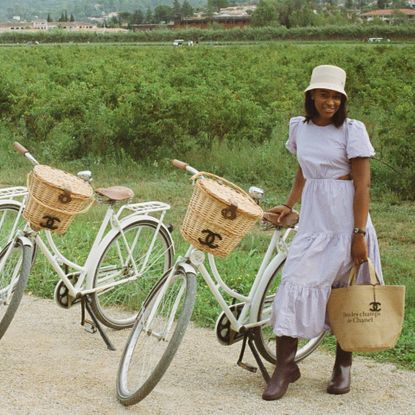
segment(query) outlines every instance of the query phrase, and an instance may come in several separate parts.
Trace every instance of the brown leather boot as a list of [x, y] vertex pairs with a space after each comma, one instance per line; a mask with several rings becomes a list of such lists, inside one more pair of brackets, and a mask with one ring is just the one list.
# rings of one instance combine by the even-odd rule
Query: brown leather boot
[[296, 354], [298, 343], [298, 339], [286, 336], [276, 337], [276, 342], [277, 362], [276, 367], [272, 376], [263, 393], [262, 398], [265, 400], [276, 400], [281, 398], [286, 393], [289, 383], [293, 383], [300, 378], [300, 371], [294, 360]]
[[330, 394], [344, 394], [350, 392], [351, 376], [352, 352], [343, 351], [338, 342], [336, 345], [336, 355], [335, 362], [331, 378], [326, 391]]

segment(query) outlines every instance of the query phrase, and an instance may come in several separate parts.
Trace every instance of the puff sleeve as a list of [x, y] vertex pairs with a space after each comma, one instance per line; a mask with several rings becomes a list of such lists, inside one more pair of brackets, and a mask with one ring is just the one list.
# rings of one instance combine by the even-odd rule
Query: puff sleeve
[[298, 116], [299, 117], [294, 117], [290, 119], [289, 126], [289, 135], [288, 140], [287, 140], [285, 145], [288, 150], [293, 154], [296, 155], [297, 151], [297, 135], [298, 129], [300, 122], [304, 120], [304, 117]]
[[350, 159], [358, 157], [372, 157], [375, 155], [375, 151], [370, 141], [365, 125], [361, 121], [348, 119], [346, 127], [347, 129], [347, 141], [346, 148], [347, 158]]

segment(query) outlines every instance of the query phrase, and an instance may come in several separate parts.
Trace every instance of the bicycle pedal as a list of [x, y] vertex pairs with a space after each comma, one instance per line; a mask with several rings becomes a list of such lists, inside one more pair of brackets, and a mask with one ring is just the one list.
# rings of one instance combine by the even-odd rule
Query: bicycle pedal
[[84, 330], [89, 333], [92, 334], [96, 333], [97, 331], [97, 329], [94, 323], [90, 320], [85, 319], [84, 324]]
[[240, 367], [253, 373], [256, 373], [257, 371], [257, 367], [255, 367], [249, 364], [245, 363], [241, 361], [236, 364]]

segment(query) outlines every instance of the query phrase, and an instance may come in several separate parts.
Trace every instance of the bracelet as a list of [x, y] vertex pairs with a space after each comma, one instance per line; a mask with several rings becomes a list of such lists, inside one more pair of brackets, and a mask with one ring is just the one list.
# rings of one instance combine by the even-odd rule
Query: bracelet
[[366, 231], [365, 230], [361, 228], [355, 227], [353, 230], [353, 234], [362, 234], [364, 236], [366, 235]]
[[286, 204], [282, 204], [282, 206], [284, 206], [290, 209], [291, 212], [293, 208], [290, 206]]

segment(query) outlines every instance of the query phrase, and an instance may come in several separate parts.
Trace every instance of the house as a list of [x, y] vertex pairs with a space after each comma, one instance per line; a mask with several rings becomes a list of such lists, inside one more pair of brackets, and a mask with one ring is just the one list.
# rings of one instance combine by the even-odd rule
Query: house
[[409, 22], [415, 22], [415, 9], [411, 9], [407, 8], [408, 9], [382, 9], [372, 10], [361, 14], [360, 17], [366, 21], [372, 21], [376, 18], [386, 22], [391, 23], [396, 20], [397, 16], [405, 16]]
[[96, 23], [76, 22], [48, 22], [45, 20], [37, 20], [32, 22], [0, 23], [0, 32], [30, 31], [32, 32], [53, 30], [54, 29], [59, 29], [67, 31], [76, 32], [124, 32], [128, 29], [118, 28], [111, 29], [107, 28], [98, 28]]
[[214, 23], [220, 24], [224, 29], [246, 27], [250, 22], [252, 13], [254, 12], [257, 6], [255, 5], [246, 5], [242, 6], [237, 6], [222, 8], [219, 12], [215, 12], [212, 16], [204, 16], [200, 14], [192, 17], [187, 17], [175, 22], [174, 28], [198, 28], [203, 29], [207, 28]]

